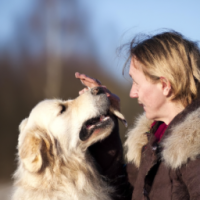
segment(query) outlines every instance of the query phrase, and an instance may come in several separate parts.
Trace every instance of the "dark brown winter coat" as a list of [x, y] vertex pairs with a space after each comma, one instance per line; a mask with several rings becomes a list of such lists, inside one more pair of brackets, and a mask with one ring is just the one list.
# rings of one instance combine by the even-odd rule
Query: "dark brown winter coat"
[[150, 131], [152, 121], [146, 119], [145, 115], [142, 115], [138, 120], [134, 128], [128, 132], [128, 137], [125, 145], [127, 148], [127, 157], [129, 164], [127, 165], [127, 169], [129, 181], [133, 187], [132, 200], [140, 200], [144, 199], [157, 200], [195, 200], [200, 199], [200, 100], [196, 100], [183, 111], [175, 117], [166, 130], [164, 135], [160, 142], [157, 142], [154, 133], [159, 125], [159, 121]]

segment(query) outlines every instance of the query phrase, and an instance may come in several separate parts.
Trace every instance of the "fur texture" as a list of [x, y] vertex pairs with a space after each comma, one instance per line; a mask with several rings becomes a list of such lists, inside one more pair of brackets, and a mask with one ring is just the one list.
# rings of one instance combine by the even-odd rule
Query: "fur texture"
[[170, 131], [170, 135], [165, 138], [162, 142], [161, 144], [163, 147], [162, 156], [164, 160], [167, 165], [174, 169], [179, 168], [184, 164], [186, 164], [189, 159], [191, 160], [195, 160], [195, 159], [200, 153], [200, 108], [198, 108], [198, 109], [192, 112], [180, 123], [176, 125], [171, 127]]
[[[15, 183], [15, 190], [12, 200], [81, 200], [85, 199], [90, 200], [109, 200], [113, 189], [104, 181], [95, 168], [92, 158], [87, 150], [90, 145], [98, 141], [103, 139], [109, 135], [114, 127], [114, 123], [111, 117], [107, 113], [110, 107], [109, 101], [105, 93], [89, 90], [74, 100], [63, 101], [61, 100], [46, 100], [39, 103], [31, 112], [29, 118], [23, 120], [19, 127], [20, 131], [18, 142], [18, 167], [14, 175]], [[91, 120], [89, 124], [85, 123], [93, 118], [98, 118], [99, 122], [95, 121], [95, 126]], [[124, 118], [121, 114], [119, 118]], [[81, 137], [87, 139], [80, 140]]]
[[145, 133], [150, 130], [150, 126], [152, 122], [146, 118], [145, 114], [139, 116], [133, 128], [130, 129], [127, 134], [127, 139], [125, 143], [125, 147], [127, 151], [126, 155], [128, 163], [129, 162], [135, 163], [136, 167], [139, 167], [141, 159], [141, 152], [142, 148], [148, 141], [147, 136]]
[[[162, 159], [167, 166], [173, 169], [176, 169], [187, 163], [188, 160], [194, 160], [200, 153], [200, 109], [199, 107], [191, 111], [187, 111], [187, 113], [181, 114], [178, 120], [176, 119], [173, 120], [170, 125], [167, 129], [165, 134], [161, 142], [161, 146], [164, 148], [161, 155]], [[127, 156], [128, 162], [133, 162], [139, 168], [141, 157], [141, 152], [142, 148], [148, 141], [145, 132], [149, 131], [152, 121], [147, 119], [143, 114], [136, 123], [135, 127], [128, 132], [127, 139], [125, 143], [125, 147], [127, 148]]]

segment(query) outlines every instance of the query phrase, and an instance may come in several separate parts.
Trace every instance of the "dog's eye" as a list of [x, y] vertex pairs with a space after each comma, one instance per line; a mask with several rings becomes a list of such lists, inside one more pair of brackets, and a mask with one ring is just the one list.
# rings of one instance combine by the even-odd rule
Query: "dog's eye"
[[61, 111], [60, 112], [61, 114], [66, 111], [66, 106], [62, 104], [60, 105], [61, 107]]

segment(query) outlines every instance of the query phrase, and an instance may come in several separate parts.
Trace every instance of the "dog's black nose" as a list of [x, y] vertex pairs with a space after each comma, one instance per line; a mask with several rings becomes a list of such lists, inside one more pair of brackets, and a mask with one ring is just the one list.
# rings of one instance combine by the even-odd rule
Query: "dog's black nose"
[[104, 90], [102, 87], [96, 87], [91, 89], [91, 93], [94, 95], [98, 95], [106, 92]]

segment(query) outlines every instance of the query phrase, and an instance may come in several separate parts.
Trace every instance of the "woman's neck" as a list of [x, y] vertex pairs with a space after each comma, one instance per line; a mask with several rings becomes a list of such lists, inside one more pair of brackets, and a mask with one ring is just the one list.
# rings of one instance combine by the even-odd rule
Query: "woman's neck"
[[166, 115], [165, 113], [162, 120], [159, 121], [162, 121], [167, 125], [173, 120], [175, 116], [184, 110], [185, 108], [182, 104], [181, 102], [171, 101], [166, 105], [165, 111]]

